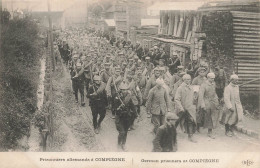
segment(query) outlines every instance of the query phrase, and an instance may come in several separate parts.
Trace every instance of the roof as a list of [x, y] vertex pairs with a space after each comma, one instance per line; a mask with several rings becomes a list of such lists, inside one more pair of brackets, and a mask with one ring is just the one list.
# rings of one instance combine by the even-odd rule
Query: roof
[[169, 43], [175, 43], [173, 44], [184, 46], [189, 47], [191, 43], [190, 42], [186, 42], [181, 40], [173, 39], [167, 39], [163, 38], [151, 37], [152, 38], [156, 40], [157, 40]]
[[158, 2], [151, 6], [147, 8], [147, 11], [148, 15], [159, 15], [160, 10], [174, 10], [178, 11], [189, 10], [196, 10], [204, 4], [205, 4], [205, 1], [199, 1], [197, 2]]
[[105, 23], [110, 27], [115, 27], [115, 20], [113, 19], [105, 19]]
[[105, 11], [106, 13], [113, 12], [115, 11], [115, 7], [113, 6], [112, 6]]
[[204, 4], [205, 4], [205, 1], [199, 1], [197, 2], [169, 2], [161, 3], [157, 3], [147, 9], [151, 10], [153, 9], [156, 10], [196, 10]]
[[160, 19], [141, 19], [141, 26], [158, 26], [160, 23]]

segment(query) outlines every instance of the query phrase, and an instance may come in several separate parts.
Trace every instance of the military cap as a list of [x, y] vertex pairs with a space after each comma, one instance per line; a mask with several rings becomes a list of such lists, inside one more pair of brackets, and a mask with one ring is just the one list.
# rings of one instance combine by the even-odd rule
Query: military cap
[[230, 80], [237, 79], [238, 79], [238, 75], [234, 74], [232, 76], [231, 74]]
[[135, 54], [134, 59], [138, 59], [140, 58], [136, 55]]
[[159, 71], [159, 68], [157, 67], [153, 69], [155, 70], [153, 71]]
[[137, 73], [138, 74], [142, 74], [142, 70], [138, 70]]
[[79, 57], [76, 53], [75, 55], [74, 53], [73, 58], [78, 58]]
[[177, 66], [177, 69], [184, 69], [184, 66]]
[[200, 67], [199, 69], [198, 67], [198, 72], [202, 71], [206, 71], [206, 68], [204, 67]]
[[101, 79], [101, 77], [97, 75], [95, 75], [93, 79], [93, 80], [98, 81], [102, 80]]
[[161, 61], [165, 62], [165, 60], [161, 58], [161, 59], [158, 60]]
[[79, 61], [76, 65], [77, 67], [81, 67], [82, 65]]
[[164, 80], [160, 78], [159, 78], [157, 79], [156, 80], [156, 84], [158, 84], [162, 86], [163, 84], [164, 86]]
[[146, 60], [150, 60], [150, 57], [145, 57]]
[[183, 77], [183, 80], [187, 79], [191, 79], [191, 76], [189, 74], [185, 74]]
[[167, 113], [165, 118], [167, 119], [165, 120], [177, 120], [178, 118], [178, 116], [174, 113], [169, 112]]
[[121, 72], [121, 69], [115, 69], [116, 72]]
[[124, 90], [128, 90], [129, 88], [129, 86], [124, 82], [123, 81], [119, 87], [119, 89]]
[[211, 72], [212, 73], [209, 73], [207, 74], [207, 78], [215, 78], [215, 74]]
[[159, 71], [165, 71], [166, 70], [165, 67], [159, 67], [159, 69], [158, 67]]
[[135, 59], [130, 58], [132, 59], [129, 59], [129, 61], [133, 61]]

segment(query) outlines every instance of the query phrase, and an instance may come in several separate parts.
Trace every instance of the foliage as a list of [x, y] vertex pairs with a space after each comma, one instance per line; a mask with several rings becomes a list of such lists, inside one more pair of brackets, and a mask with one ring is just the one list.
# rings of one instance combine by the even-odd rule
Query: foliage
[[1, 148], [5, 150], [16, 147], [18, 141], [23, 135], [28, 135], [31, 118], [37, 107], [37, 83], [39, 76], [39, 64], [40, 52], [39, 41], [37, 37], [38, 29], [37, 25], [29, 18], [23, 18], [25, 19], [11, 20], [8, 25], [2, 25], [1, 35], [2, 45], [1, 47], [2, 51], [0, 59], [2, 69], [0, 75], [0, 130], [0, 142]]
[[241, 93], [240, 98], [241, 98], [241, 102], [243, 106], [244, 110], [247, 110], [251, 117], [252, 118], [256, 119], [260, 119], [260, 110], [259, 101], [260, 101], [259, 99], [260, 97], [258, 92], [254, 92], [256, 93]]
[[207, 59], [211, 62], [211, 66], [214, 65], [223, 65], [227, 67], [228, 67], [228, 74], [232, 73], [233, 67], [233, 35], [232, 14], [229, 12], [212, 12], [203, 17], [203, 25], [202, 29], [206, 34], [206, 38], [205, 42], [207, 53]]

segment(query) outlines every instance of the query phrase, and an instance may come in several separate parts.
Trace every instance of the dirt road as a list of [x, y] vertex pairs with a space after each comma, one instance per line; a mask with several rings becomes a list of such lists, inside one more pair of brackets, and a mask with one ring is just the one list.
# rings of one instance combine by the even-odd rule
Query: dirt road
[[[54, 82], [55, 105], [56, 103], [55, 114], [56, 112], [55, 121], [55, 128], [54, 147], [49, 151], [62, 151], [66, 152], [77, 151], [82, 151], [117, 152], [117, 137], [118, 133], [115, 126], [114, 119], [110, 118], [112, 117], [111, 111], [107, 111], [106, 116], [101, 126], [101, 130], [99, 134], [94, 133], [92, 125], [92, 115], [88, 104], [88, 100], [85, 100], [87, 106], [83, 107], [75, 102], [71, 87], [71, 82], [68, 70], [64, 69], [63, 74], [59, 74]], [[188, 141], [187, 136], [178, 129], [178, 152], [235, 152], [256, 151], [260, 151], [260, 144], [259, 140], [247, 136], [239, 133], [234, 137], [231, 138], [224, 135], [224, 128], [220, 125], [214, 132], [217, 138], [213, 140], [207, 137], [207, 130], [202, 129], [201, 133], [195, 134], [195, 138], [199, 143], [192, 143]], [[152, 130], [153, 127], [149, 118], [148, 119], [143, 106], [141, 112], [141, 117], [135, 123], [135, 130], [129, 132], [126, 144], [129, 152], [150, 152], [152, 149], [152, 141], [154, 137]]]

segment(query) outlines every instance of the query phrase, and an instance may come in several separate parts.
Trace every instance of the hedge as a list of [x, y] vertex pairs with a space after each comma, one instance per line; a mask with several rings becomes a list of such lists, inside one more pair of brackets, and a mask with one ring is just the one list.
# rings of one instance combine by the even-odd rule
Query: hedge
[[38, 26], [29, 17], [17, 20], [11, 20], [8, 25], [2, 25], [1, 34], [1, 47], [2, 51], [0, 59], [1, 64], [0, 81], [0, 131], [0, 150], [15, 149], [18, 140], [25, 135], [29, 135], [30, 128], [30, 122], [34, 112], [37, 110], [37, 89], [40, 70], [39, 59], [41, 55], [41, 48], [40, 41], [38, 37]]

